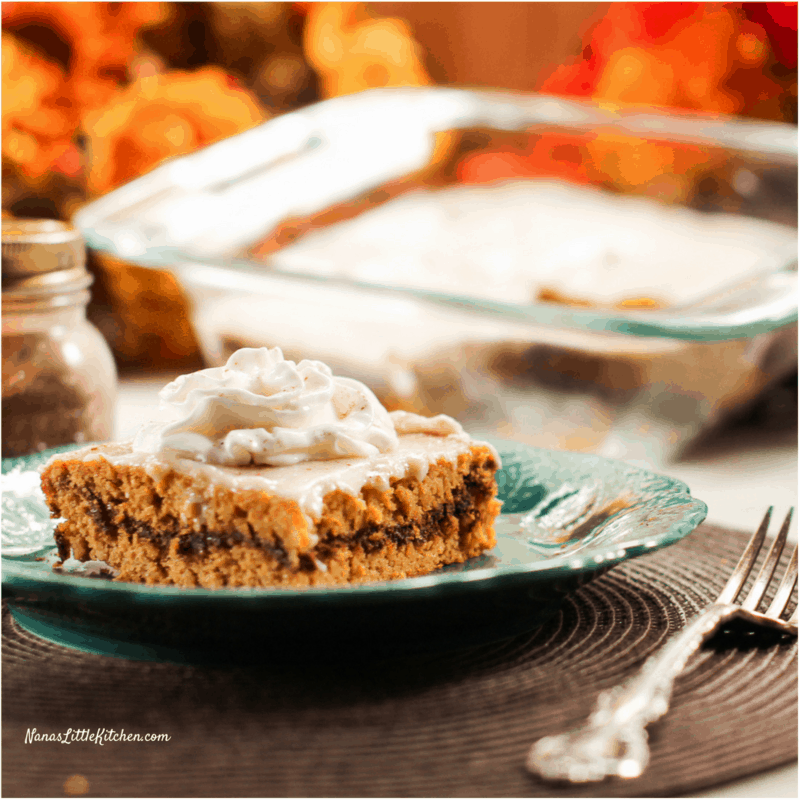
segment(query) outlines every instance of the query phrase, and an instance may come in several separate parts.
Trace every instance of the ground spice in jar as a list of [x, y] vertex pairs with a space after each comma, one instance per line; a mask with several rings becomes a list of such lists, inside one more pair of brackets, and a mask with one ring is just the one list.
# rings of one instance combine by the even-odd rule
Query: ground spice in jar
[[91, 415], [92, 397], [75, 382], [67, 365], [58, 365], [44, 355], [52, 350], [48, 346], [48, 337], [40, 334], [29, 334], [22, 336], [3, 337], [2, 452], [3, 457], [20, 456], [59, 445], [93, 440]]
[[110, 437], [116, 374], [110, 351], [97, 330], [86, 320], [85, 311], [91, 279], [84, 266], [84, 249], [79, 233], [64, 223], [42, 220], [3, 220], [2, 440], [3, 458], [25, 455], [60, 445], [104, 440]]

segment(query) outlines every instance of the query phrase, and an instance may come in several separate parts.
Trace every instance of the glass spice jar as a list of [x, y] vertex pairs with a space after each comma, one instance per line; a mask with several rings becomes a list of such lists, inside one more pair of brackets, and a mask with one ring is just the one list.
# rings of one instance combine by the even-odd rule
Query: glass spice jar
[[106, 440], [111, 436], [116, 386], [116, 370], [110, 349], [101, 334], [86, 318], [86, 308], [90, 295], [88, 289], [93, 279], [85, 268], [85, 249], [80, 233], [70, 225], [58, 221], [3, 219], [2, 224], [2, 457], [25, 455], [63, 444]]

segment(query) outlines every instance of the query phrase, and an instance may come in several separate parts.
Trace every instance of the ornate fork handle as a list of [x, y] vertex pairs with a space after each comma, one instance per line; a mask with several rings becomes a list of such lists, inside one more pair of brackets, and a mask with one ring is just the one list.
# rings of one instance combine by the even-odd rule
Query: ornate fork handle
[[626, 682], [600, 694], [595, 709], [584, 725], [564, 734], [543, 738], [531, 748], [526, 764], [529, 770], [548, 779], [575, 782], [599, 781], [609, 776], [632, 778], [639, 776], [647, 766], [649, 754], [646, 726], [667, 713], [674, 682], [690, 657], [723, 622], [743, 614], [740, 605], [714, 604], [708, 607], [660, 650], [648, 659], [637, 674]]

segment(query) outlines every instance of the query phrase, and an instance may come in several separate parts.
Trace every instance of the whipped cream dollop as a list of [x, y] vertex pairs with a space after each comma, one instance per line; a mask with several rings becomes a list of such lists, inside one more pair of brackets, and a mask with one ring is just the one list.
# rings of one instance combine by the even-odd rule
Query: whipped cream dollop
[[302, 462], [354, 457], [368, 457], [396, 450], [399, 439], [389, 414], [372, 392], [359, 381], [333, 376], [330, 367], [318, 361], [304, 360], [297, 363], [285, 360], [280, 349], [276, 348], [244, 348], [234, 353], [223, 367], [207, 369], [179, 377], [160, 391], [161, 410], [170, 418], [145, 425], [134, 440], [134, 451], [149, 453], [172, 451], [201, 462], [230, 466], [260, 465], [286, 466]]

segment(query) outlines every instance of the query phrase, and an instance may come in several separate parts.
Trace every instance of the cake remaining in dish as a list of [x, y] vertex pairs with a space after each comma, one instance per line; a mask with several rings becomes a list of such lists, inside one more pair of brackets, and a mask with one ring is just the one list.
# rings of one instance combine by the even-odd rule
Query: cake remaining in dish
[[471, 440], [454, 420], [443, 416], [427, 418], [404, 412], [388, 413], [366, 387], [355, 381], [335, 377], [320, 361], [285, 362], [279, 349], [241, 349], [221, 368], [205, 370], [178, 379], [161, 391], [162, 404], [173, 418], [145, 426], [134, 442], [93, 446], [52, 458], [42, 471], [42, 486], [53, 516], [65, 518], [55, 533], [61, 556], [104, 561], [119, 572], [118, 580], [186, 586], [317, 586], [418, 576], [480, 554], [495, 544], [493, 522], [499, 510], [494, 476], [500, 462], [492, 446]]

